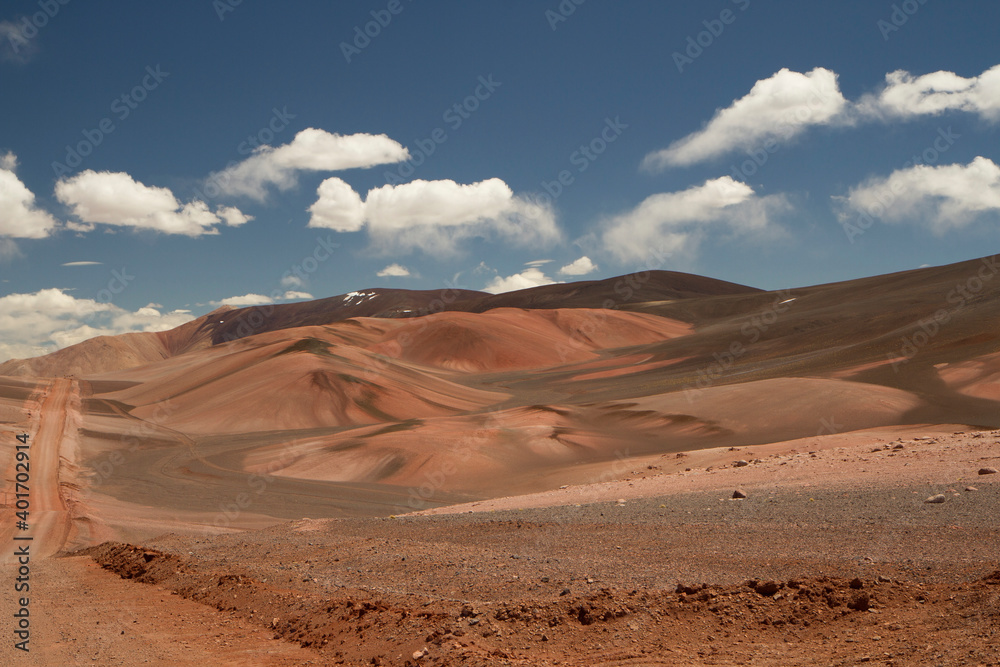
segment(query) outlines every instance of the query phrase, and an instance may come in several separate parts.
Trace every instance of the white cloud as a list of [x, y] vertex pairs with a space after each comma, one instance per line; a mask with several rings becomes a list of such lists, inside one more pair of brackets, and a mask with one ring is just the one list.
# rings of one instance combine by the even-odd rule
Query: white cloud
[[319, 199], [307, 210], [312, 214], [308, 226], [316, 228], [326, 228], [341, 232], [351, 232], [360, 231], [365, 225], [365, 206], [359, 194], [348, 184], [339, 178], [331, 177], [322, 182], [317, 191]]
[[555, 260], [549, 259], [544, 259], [540, 260], [536, 260], [530, 261], [525, 263], [526, 266], [534, 267], [538, 267], [550, 263]]
[[878, 92], [864, 95], [856, 102], [847, 101], [840, 92], [836, 73], [821, 67], [804, 74], [783, 69], [768, 78], [757, 81], [749, 93], [726, 108], [718, 110], [704, 128], [673, 143], [668, 148], [648, 153], [643, 162], [643, 168], [654, 169], [692, 165], [741, 149], [758, 153], [797, 136], [812, 126], [851, 125], [861, 121], [907, 119], [953, 111], [961, 111], [977, 114], [987, 121], [1000, 121], [1000, 64], [977, 76], [965, 78], [952, 72], [938, 71], [918, 76], [899, 70], [886, 74], [884, 87]]
[[50, 235], [56, 226], [56, 220], [48, 213], [37, 208], [35, 204], [35, 195], [16, 177], [17, 158], [12, 152], [0, 156], [0, 236], [19, 238], [44, 238]]
[[98, 172], [87, 170], [71, 178], [58, 180], [55, 190], [56, 197], [64, 204], [71, 207], [74, 215], [82, 220], [84, 224], [71, 227], [80, 231], [90, 231], [97, 224], [155, 230], [162, 233], [192, 236], [219, 234], [214, 226], [223, 222], [229, 225], [238, 225], [252, 218], [231, 207], [221, 207], [213, 214], [205, 203], [197, 200], [182, 205], [168, 188], [148, 186], [134, 180], [129, 174], [122, 172]]
[[392, 263], [376, 273], [378, 277], [407, 277], [411, 275], [409, 270], [404, 266], [397, 263]]
[[299, 132], [290, 143], [277, 147], [261, 146], [247, 159], [210, 176], [208, 180], [225, 194], [248, 197], [263, 201], [266, 197], [269, 186], [274, 185], [280, 190], [288, 190], [297, 184], [299, 171], [337, 171], [355, 168], [367, 168], [377, 165], [404, 161], [410, 158], [407, 148], [385, 135], [358, 134], [348, 135], [332, 134], [320, 129], [309, 128]]
[[522, 245], [537, 245], [553, 241], [560, 237], [551, 208], [515, 195], [503, 180], [495, 178], [471, 184], [459, 184], [451, 180], [415, 181], [399, 185], [387, 185], [369, 191], [364, 202], [350, 196], [341, 179], [328, 179], [318, 188], [319, 200], [309, 209], [313, 213], [308, 226], [332, 228], [341, 231], [355, 231], [366, 228], [374, 247], [383, 251], [407, 252], [417, 250], [439, 255], [455, 253], [459, 243], [470, 238], [497, 236]]
[[564, 275], [577, 276], [586, 275], [599, 269], [588, 256], [583, 256], [560, 269], [559, 273]]
[[655, 194], [647, 198], [632, 210], [615, 216], [608, 221], [603, 232], [604, 247], [620, 261], [646, 259], [652, 248], [663, 254], [693, 252], [702, 238], [711, 231], [720, 230], [739, 233], [753, 232], [763, 233], [772, 231], [771, 217], [789, 207], [783, 196], [758, 197], [750, 186], [726, 176], [677, 192]]
[[10, 21], [0, 21], [0, 60], [22, 64], [28, 62], [37, 52], [37, 41], [26, 38], [17, 24]]
[[939, 71], [918, 76], [899, 70], [886, 74], [886, 86], [877, 94], [865, 95], [858, 104], [860, 114], [886, 118], [906, 118], [923, 115], [936, 115], [949, 111], [962, 111], [977, 114], [990, 121], [1000, 120], [1000, 64], [975, 77], [965, 78], [949, 71]]
[[497, 294], [545, 285], [554, 284], [558, 282], [547, 276], [538, 268], [531, 267], [526, 269], [520, 273], [505, 277], [497, 276], [482, 290], [489, 293]]
[[216, 306], [227, 305], [237, 307], [242, 307], [271, 304], [274, 301], [268, 296], [252, 293], [246, 294], [247, 295], [229, 297], [218, 301], [211, 301], [211, 305]]
[[[274, 303], [275, 299], [269, 296], [253, 293], [243, 295], [230, 297], [217, 301], [208, 302], [213, 306], [221, 306], [226, 305], [236, 307], [248, 307], [253, 306], [266, 305]], [[306, 292], [289, 290], [276, 299], [284, 301], [306, 299], [314, 299], [312, 295]]]
[[981, 155], [967, 165], [956, 164], [935, 166], [921, 165], [895, 171], [887, 177], [871, 179], [850, 189], [847, 196], [833, 198], [842, 205], [841, 220], [848, 220], [860, 213], [893, 223], [912, 222], [927, 224], [937, 233], [965, 226], [984, 215], [1000, 213], [1000, 166]]
[[234, 207], [223, 207], [217, 209], [216, 214], [224, 221], [227, 226], [239, 226], [244, 224], [249, 221], [255, 218], [246, 214]]
[[0, 360], [29, 357], [48, 353], [98, 335], [112, 335], [140, 331], [161, 331], [173, 328], [193, 319], [189, 310], [163, 312], [149, 305], [132, 312], [113, 304], [87, 299], [78, 299], [58, 287], [27, 294], [12, 294], [0, 297]]
[[64, 263], [60, 266], [67, 267], [92, 266], [98, 265], [102, 265], [102, 262], [90, 261], [76, 261]]
[[293, 287], [303, 287], [305, 283], [303, 279], [294, 275], [290, 274], [285, 276], [281, 279], [280, 284], [284, 287], [290, 288]]
[[769, 78], [758, 81], [747, 95], [735, 101], [727, 108], [719, 110], [703, 129], [675, 142], [667, 148], [648, 154], [642, 163], [645, 168], [660, 169], [670, 166], [685, 166], [708, 160], [737, 149], [759, 149], [769, 141], [788, 141], [812, 126], [832, 123], [846, 109], [847, 102], [839, 90], [836, 73], [823, 68], [816, 68], [805, 74], [783, 68]]

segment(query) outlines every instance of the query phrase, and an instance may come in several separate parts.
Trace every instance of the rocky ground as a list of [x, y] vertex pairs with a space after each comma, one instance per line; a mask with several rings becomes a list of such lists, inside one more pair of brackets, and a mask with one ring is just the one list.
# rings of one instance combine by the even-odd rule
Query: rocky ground
[[[818, 442], [814, 450], [781, 447], [700, 453], [625, 472], [618, 481], [448, 509], [379, 519], [302, 520], [255, 532], [199, 537], [167, 535], [141, 546], [108, 543], [84, 552], [112, 572], [214, 607], [226, 618], [264, 628], [276, 638], [308, 648], [312, 664], [457, 665], [1000, 665], [1000, 475], [987, 474], [1000, 455], [999, 432], [938, 430], [929, 435], [879, 433]], [[565, 493], [589, 502], [566, 503]], [[736, 488], [748, 497], [733, 499]]]
[[[708, 450], [636, 459], [594, 469], [594, 484], [391, 517], [321, 520], [306, 518], [261, 530], [220, 535], [168, 534], [141, 544], [106, 543], [74, 554], [35, 562], [32, 593], [33, 651], [29, 656], [2, 647], [3, 664], [48, 665], [590, 665], [1000, 665], [1000, 474], [989, 473], [1000, 463], [1000, 432], [955, 427], [915, 427], [840, 435], [749, 448]], [[4, 596], [2, 613], [9, 618], [10, 596]], [[11, 565], [1, 574], [12, 581]]]

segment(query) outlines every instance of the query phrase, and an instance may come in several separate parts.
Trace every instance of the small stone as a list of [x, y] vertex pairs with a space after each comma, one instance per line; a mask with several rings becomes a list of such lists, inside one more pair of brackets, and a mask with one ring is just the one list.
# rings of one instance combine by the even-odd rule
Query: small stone
[[997, 474], [998, 472], [997, 468], [987, 467], [983, 467], [978, 470], [978, 474], [981, 475]]
[[965, 486], [965, 491], [969, 492], [973, 492], [978, 491], [978, 488], [973, 486], [967, 486], [966, 488]]
[[759, 583], [755, 586], [755, 591], [759, 594], [765, 596], [774, 596], [781, 588], [783, 584], [773, 581], [769, 581], [765, 582]]
[[732, 497], [734, 499], [743, 499], [747, 498], [747, 494], [741, 489], [737, 489], [733, 492]]
[[899, 443], [893, 446], [893, 450], [901, 450], [905, 448], [905, 446], [901, 443]]
[[923, 502], [933, 504], [938, 504], [946, 502], [946, 496], [943, 494], [937, 494], [929, 497]]
[[870, 596], [866, 593], [857, 593], [847, 604], [847, 608], [858, 611], [869, 611], [871, 604]]
[[565, 596], [570, 594], [571, 590], [569, 588], [565, 588], [560, 592], [560, 596]]
[[745, 460], [739, 460], [733, 463], [737, 467], [744, 467], [749, 465], [749, 463]]
[[428, 652], [426, 648], [421, 650], [415, 651], [412, 655], [413, 660], [419, 660], [426, 656]]
[[616, 501], [618, 505], [622, 505], [626, 504], [626, 500], [624, 498], [620, 498]]
[[861, 590], [864, 586], [863, 581], [859, 578], [855, 578], [849, 583], [850, 589]]

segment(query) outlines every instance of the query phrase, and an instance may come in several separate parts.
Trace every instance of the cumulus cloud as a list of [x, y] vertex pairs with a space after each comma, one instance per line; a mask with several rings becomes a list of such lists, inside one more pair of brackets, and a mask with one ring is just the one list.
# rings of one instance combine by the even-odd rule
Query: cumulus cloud
[[758, 197], [750, 186], [725, 176], [682, 191], [656, 194], [647, 198], [633, 209], [612, 218], [606, 223], [602, 238], [607, 251], [620, 261], [645, 259], [653, 248], [663, 254], [693, 252], [702, 238], [713, 230], [734, 233], [765, 233], [773, 230], [772, 217], [790, 207], [783, 196]]
[[586, 275], [599, 269], [588, 256], [583, 256], [569, 264], [562, 267], [559, 271], [560, 274], [574, 276]]
[[530, 267], [517, 274], [505, 277], [497, 276], [486, 286], [482, 290], [486, 292], [496, 294], [508, 292], [551, 284], [559, 282], [545, 275], [542, 270], [534, 267]]
[[296, 287], [300, 287], [304, 286], [305, 282], [302, 278], [292, 274], [288, 274], [283, 277], [280, 282], [281, 286], [287, 288]]
[[[243, 295], [230, 297], [217, 301], [211, 301], [209, 305], [218, 306], [226, 305], [236, 307], [244, 307], [264, 305], [275, 303], [276, 299], [269, 296], [252, 293]], [[306, 292], [290, 290], [279, 296], [277, 300], [286, 301], [308, 299], [314, 299], [312, 295]]]
[[780, 142], [791, 140], [813, 126], [853, 125], [862, 122], [908, 119], [957, 111], [972, 113], [992, 122], [1000, 121], [1000, 64], [976, 76], [966, 78], [949, 71], [939, 71], [917, 76], [902, 70], [888, 73], [881, 91], [864, 95], [856, 102], [847, 101], [840, 92], [836, 73], [824, 68], [816, 68], [805, 74], [783, 69], [768, 78], [757, 81], [749, 93], [716, 113], [703, 129], [678, 140], [666, 148], [649, 153], [642, 163], [644, 168], [655, 170], [697, 164], [738, 150], [759, 151]]
[[545, 244], [560, 237], [551, 208], [515, 195], [503, 180], [495, 178], [471, 184], [459, 184], [452, 180], [414, 181], [399, 185], [386, 185], [369, 191], [365, 200], [352, 197], [341, 179], [332, 178], [323, 182], [318, 191], [319, 199], [311, 208], [310, 227], [330, 228], [339, 231], [358, 231], [366, 229], [373, 246], [382, 251], [408, 252], [418, 250], [439, 255], [455, 253], [459, 243], [470, 238], [487, 238], [495, 236], [524, 245]]
[[20, 180], [16, 175], [17, 159], [14, 154], [8, 152], [0, 157], [0, 235], [16, 238], [44, 238], [50, 235], [57, 225], [56, 220], [48, 213], [36, 207], [35, 196]]
[[916, 76], [903, 70], [897, 70], [886, 75], [885, 87], [879, 93], [863, 96], [858, 105], [860, 114], [892, 119], [907, 118], [924, 115], [936, 115], [949, 111], [962, 111], [977, 114], [989, 121], [1000, 121], [1000, 64], [974, 77], [964, 78], [952, 72], [942, 71]]
[[168, 188], [143, 185], [124, 172], [98, 172], [87, 170], [71, 178], [58, 181], [55, 189], [56, 199], [71, 208], [74, 215], [85, 224], [73, 228], [86, 232], [98, 224], [154, 230], [162, 233], [195, 236], [218, 234], [215, 224], [224, 223], [231, 226], [242, 224], [252, 218], [231, 207], [220, 207], [213, 213], [204, 202], [197, 200], [182, 205]]
[[816, 68], [805, 74], [783, 68], [769, 78], [758, 81], [747, 95], [735, 101], [728, 107], [717, 111], [704, 128], [674, 143], [667, 148], [648, 154], [642, 163], [645, 168], [660, 169], [670, 166], [686, 166], [714, 158], [738, 148], [755, 149], [770, 141], [787, 141], [804, 132], [809, 126], [832, 123], [845, 109], [848, 103], [839, 90], [836, 73], [823, 68]]
[[377, 165], [404, 161], [410, 158], [407, 149], [387, 136], [362, 133], [350, 135], [333, 134], [319, 129], [309, 128], [299, 132], [290, 143], [278, 147], [262, 146], [246, 159], [210, 176], [208, 180], [225, 194], [248, 197], [261, 201], [266, 198], [269, 187], [273, 185], [280, 190], [287, 190], [297, 185], [299, 173], [305, 171], [337, 171], [355, 168], [367, 168]]
[[311, 214], [309, 227], [332, 229], [339, 232], [351, 232], [360, 231], [365, 225], [365, 206], [359, 194], [348, 184], [339, 178], [331, 177], [322, 182], [317, 191], [318, 199], [308, 210]]
[[914, 222], [929, 225], [934, 232], [941, 233], [965, 226], [986, 215], [997, 216], [1000, 212], [1000, 166], [981, 155], [967, 165], [955, 164], [934, 166], [920, 165], [895, 171], [887, 177], [871, 179], [850, 189], [847, 196], [834, 198], [841, 206], [840, 218], [845, 221], [861, 215], [880, 219], [892, 223]]
[[376, 273], [378, 277], [408, 277], [411, 275], [409, 270], [404, 266], [397, 263], [392, 263]]
[[58, 287], [25, 294], [10, 294], [0, 298], [0, 360], [30, 357], [48, 353], [99, 335], [115, 335], [128, 332], [161, 331], [173, 328], [193, 319], [189, 310], [162, 312], [151, 304], [132, 312], [111, 303], [77, 298]]

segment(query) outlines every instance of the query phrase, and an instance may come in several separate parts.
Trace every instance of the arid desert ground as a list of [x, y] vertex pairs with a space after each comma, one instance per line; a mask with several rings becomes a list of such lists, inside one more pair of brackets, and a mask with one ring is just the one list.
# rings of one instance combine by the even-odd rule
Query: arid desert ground
[[[0, 448], [4, 470], [4, 587], [17, 579], [16, 537], [30, 535], [30, 655], [3, 645], [2, 664], [73, 665], [1000, 665], [1000, 277], [1000, 256], [841, 283], [769, 291], [663, 270], [507, 293], [370, 289], [307, 303], [217, 310], [169, 332], [95, 338], [44, 357], [0, 363]], [[27, 434], [30, 454], [30, 531], [16, 526], [18, 434]], [[20, 603], [10, 593], [0, 597], [9, 638]]]

